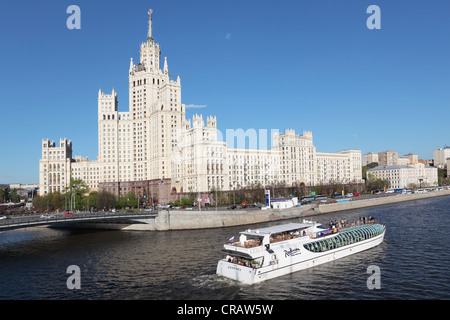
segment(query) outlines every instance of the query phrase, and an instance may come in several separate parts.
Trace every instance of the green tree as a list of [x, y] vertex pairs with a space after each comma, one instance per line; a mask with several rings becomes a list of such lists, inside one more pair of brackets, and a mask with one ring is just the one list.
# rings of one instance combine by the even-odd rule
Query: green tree
[[40, 197], [35, 197], [33, 200], [33, 205], [34, 209], [40, 211], [44, 211], [47, 207], [47, 201], [46, 196], [38, 196]]
[[100, 191], [97, 196], [96, 207], [98, 209], [110, 209], [116, 206], [116, 196], [110, 192], [106, 191]]
[[[68, 204], [72, 203], [72, 207], [74, 209], [80, 210], [81, 209], [86, 208], [86, 205], [82, 206], [85, 202], [86, 201], [82, 198], [88, 194], [90, 190], [90, 189], [82, 179], [72, 179], [71, 177], [69, 184], [64, 190], [65, 196], [69, 200]], [[71, 206], [69, 205], [68, 205], [69, 209]]]
[[65, 208], [65, 195], [64, 195], [59, 192], [57, 192], [52, 194], [53, 195], [51, 203], [51, 207], [52, 211], [57, 210], [64, 210]]
[[193, 203], [193, 200], [189, 198], [184, 197], [184, 198], [181, 199], [181, 206], [187, 206], [191, 207]]
[[371, 163], [370, 163], [362, 167], [362, 178], [363, 180], [367, 180], [367, 170], [374, 168], [378, 166], [378, 163], [377, 162], [373, 162]]
[[119, 207], [123, 207], [121, 208], [128, 207], [137, 207], [138, 203], [138, 199], [134, 193], [132, 192], [130, 192], [125, 195], [119, 198]]
[[82, 208], [88, 211], [89, 211], [93, 208], [94, 208], [98, 209], [97, 205], [98, 193], [97, 191], [92, 191], [87, 195], [83, 197], [81, 202]]
[[366, 191], [369, 192], [377, 190], [379, 190], [390, 187], [389, 186], [389, 181], [387, 180], [377, 179], [375, 176], [375, 175], [369, 173], [367, 178], [366, 185]]
[[319, 185], [315, 185], [312, 189], [312, 192], [313, 190], [316, 194], [317, 195], [322, 195], [324, 191], [324, 186], [321, 184], [317, 184]]
[[9, 198], [9, 194], [8, 191], [0, 188], [0, 202], [7, 202]]
[[450, 178], [447, 178], [447, 172], [448, 168], [446, 169], [442, 169], [438, 168], [438, 185], [449, 185], [450, 183]]
[[20, 202], [21, 198], [22, 199], [24, 198], [16, 192], [21, 189], [13, 189], [9, 191], [9, 200], [14, 203], [16, 203]]

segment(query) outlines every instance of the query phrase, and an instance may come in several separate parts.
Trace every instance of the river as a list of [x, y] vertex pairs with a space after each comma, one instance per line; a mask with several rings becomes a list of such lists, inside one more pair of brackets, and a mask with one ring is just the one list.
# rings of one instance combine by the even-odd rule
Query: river
[[[387, 228], [384, 243], [377, 247], [333, 262], [250, 286], [216, 276], [215, 271], [217, 262], [222, 256], [220, 250], [224, 243], [244, 229], [293, 222], [299, 219], [243, 226], [201, 230], [153, 232], [36, 228], [30, 228], [0, 233], [0, 299], [26, 300], [45, 299], [153, 299], [176, 300], [180, 299], [213, 300], [287, 300], [387, 299], [450, 299], [450, 251], [446, 249], [450, 239], [448, 228], [450, 224], [450, 195], [368, 208], [341, 212], [312, 217], [318, 222], [325, 223], [335, 219], [357, 220], [361, 216], [372, 216], [385, 223]], [[68, 290], [66, 282], [71, 275], [65, 272], [70, 265], [79, 266], [81, 289]], [[369, 289], [367, 285], [368, 267], [374, 265], [380, 268], [381, 289]]]

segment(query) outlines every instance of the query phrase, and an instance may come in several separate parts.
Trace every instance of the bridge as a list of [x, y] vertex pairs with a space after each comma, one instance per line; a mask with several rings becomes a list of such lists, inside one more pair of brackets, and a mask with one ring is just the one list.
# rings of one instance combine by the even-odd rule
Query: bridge
[[135, 223], [144, 223], [135, 220], [138, 219], [153, 218], [157, 216], [157, 213], [143, 212], [145, 213], [133, 212], [102, 212], [90, 213], [84, 212], [86, 213], [77, 213], [68, 215], [60, 214], [46, 214], [42, 215], [38, 214], [22, 216], [12, 217], [0, 220], [0, 232], [9, 230], [46, 225], [53, 225], [84, 222], [118, 222], [126, 220]]

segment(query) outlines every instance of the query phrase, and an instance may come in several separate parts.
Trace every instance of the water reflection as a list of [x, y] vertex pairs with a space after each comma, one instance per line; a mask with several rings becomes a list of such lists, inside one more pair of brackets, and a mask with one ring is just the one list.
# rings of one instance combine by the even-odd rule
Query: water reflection
[[[216, 229], [158, 232], [136, 232], [34, 228], [0, 233], [0, 271], [2, 278], [0, 285], [0, 299], [235, 299], [240, 300], [267, 299], [450, 299], [450, 275], [445, 263], [450, 257], [445, 245], [450, 239], [444, 226], [448, 225], [450, 214], [449, 197], [436, 198], [330, 214], [313, 218], [326, 225], [330, 220], [356, 220], [361, 216], [374, 216], [387, 224], [385, 243], [377, 247], [333, 262], [250, 286], [219, 277], [215, 273], [217, 262], [222, 256], [220, 250], [225, 242], [247, 227], [233, 227]], [[81, 268], [81, 290], [68, 290], [66, 286], [66, 268], [73, 263]], [[366, 272], [369, 265], [378, 265], [381, 270], [381, 290], [368, 290], [366, 283], [368, 276]], [[251, 228], [287, 223], [283, 222], [253, 224]]]

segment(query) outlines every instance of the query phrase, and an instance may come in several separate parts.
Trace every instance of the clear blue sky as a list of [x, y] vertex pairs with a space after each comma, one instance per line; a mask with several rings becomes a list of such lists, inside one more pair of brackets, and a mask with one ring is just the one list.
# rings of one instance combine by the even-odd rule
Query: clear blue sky
[[[38, 183], [38, 163], [41, 156], [41, 140], [46, 137], [58, 143], [61, 136], [72, 140], [75, 155], [87, 156], [94, 161], [97, 155], [97, 94], [100, 87], [107, 93], [114, 87], [118, 92], [119, 111], [128, 111], [128, 71], [130, 58], [139, 59], [139, 44], [147, 38], [147, 9], [153, 8], [153, 37], [161, 45], [162, 57], [167, 56], [170, 74], [174, 78], [180, 73], [182, 88], [182, 103], [207, 107], [187, 110], [187, 118], [194, 113], [217, 116], [218, 127], [223, 133], [227, 129], [294, 129], [298, 132], [312, 130], [315, 146], [319, 152], [334, 152], [346, 149], [361, 149], [362, 153], [395, 150], [401, 155], [411, 152], [419, 154], [419, 158], [431, 159], [435, 149], [450, 143], [449, 123], [450, 99], [450, 2], [433, 0], [402, 1], [370, 0], [293, 0], [271, 1], [266, 0], [124, 1], [79, 0], [23, 1], [3, 2], [0, 14], [0, 96], [2, 137], [0, 141], [0, 183]], [[71, 3], [81, 7], [81, 30], [70, 30], [66, 28], [67, 8]], [[366, 25], [368, 5], [377, 4], [381, 10], [381, 30], [369, 30]]]

